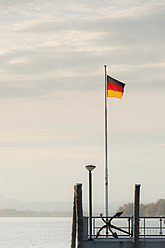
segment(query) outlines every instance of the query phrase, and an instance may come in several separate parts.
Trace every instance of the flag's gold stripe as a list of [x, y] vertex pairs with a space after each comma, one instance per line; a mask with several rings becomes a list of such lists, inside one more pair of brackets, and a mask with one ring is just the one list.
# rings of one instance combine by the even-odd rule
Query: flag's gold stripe
[[121, 100], [123, 93], [121, 92], [111, 90], [107, 90], [107, 97], [113, 97], [120, 98]]

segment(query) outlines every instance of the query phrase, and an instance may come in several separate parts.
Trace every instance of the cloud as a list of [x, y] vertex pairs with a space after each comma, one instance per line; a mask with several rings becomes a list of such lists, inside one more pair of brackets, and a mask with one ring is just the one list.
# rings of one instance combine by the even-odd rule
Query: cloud
[[141, 91], [142, 89], [146, 91], [150, 90], [163, 90], [165, 86], [164, 81], [165, 80], [164, 71], [165, 63], [156, 63], [160, 60], [155, 56], [152, 63], [149, 62], [150, 58], [150, 55], [144, 59], [139, 56], [134, 58], [135, 53], [132, 54], [120, 49], [120, 54], [113, 51], [112, 52], [104, 55], [84, 52], [55, 52], [44, 54], [41, 52], [33, 50], [29, 51], [20, 51], [18, 50], [4, 57], [4, 64], [2, 59], [1, 69], [0, 94], [0, 98], [19, 97], [42, 96], [60, 91], [97, 91], [103, 88], [103, 66], [105, 61], [109, 61], [111, 55], [113, 63], [108, 69], [108, 73], [120, 80], [125, 81], [128, 86], [128, 89]]
[[[110, 75], [126, 83], [125, 93], [123, 100], [113, 99], [108, 99], [108, 125], [109, 129], [108, 143], [110, 150], [111, 185], [114, 190], [111, 196], [111, 200], [117, 200], [117, 186], [116, 175], [121, 165], [125, 173], [132, 174], [130, 181], [121, 176], [119, 180], [124, 187], [126, 192], [130, 192], [130, 184], [141, 180], [152, 189], [152, 183], [155, 178], [155, 171], [158, 179], [163, 175], [164, 143], [164, 87], [165, 77], [164, 71], [165, 65], [165, 35], [164, 31], [165, 21], [164, 15], [165, 7], [164, 0], [108, 0], [94, 0], [86, 1], [74, 0], [68, 1], [60, 0], [0, 0], [1, 25], [0, 30], [1, 39], [0, 56], [0, 95], [1, 111], [0, 122], [1, 184], [5, 194], [13, 194], [15, 198], [20, 198], [20, 182], [17, 187], [10, 187], [21, 180], [21, 197], [28, 198], [24, 191], [28, 192], [27, 186], [33, 174], [34, 181], [29, 192], [29, 199], [36, 199], [40, 193], [42, 200], [47, 199], [48, 192], [58, 187], [58, 174], [64, 172], [64, 181], [68, 186], [67, 194], [72, 196], [72, 186], [76, 179], [83, 180], [84, 165], [92, 161], [97, 165], [98, 179], [103, 186], [104, 160], [104, 64], [107, 64], [107, 70]], [[59, 191], [55, 197], [64, 201], [65, 195]], [[40, 188], [44, 185], [44, 194], [42, 189], [35, 194], [36, 180]], [[145, 179], [145, 174], [150, 169], [150, 181]], [[161, 189], [158, 181], [155, 196]], [[97, 197], [101, 195], [103, 189], [99, 188]], [[51, 188], [47, 180], [52, 179]], [[156, 171], [155, 164], [161, 169]], [[144, 173], [138, 172], [145, 169]], [[57, 175], [56, 180], [53, 175]]]
[[[95, 83], [95, 90], [99, 90], [102, 87], [100, 82], [102, 79], [102, 67], [106, 62], [110, 67], [110, 73], [122, 81], [131, 82], [131, 89], [138, 89], [139, 87], [148, 90], [148, 85], [150, 85], [150, 89], [164, 89], [164, 41], [165, 37], [164, 28], [164, 5], [163, 1], [144, 1], [146, 2], [127, 1], [123, 3], [116, 1], [107, 2], [91, 1], [87, 2], [73, 1], [67, 4], [62, 8], [63, 1], [57, 2], [53, 9], [54, 2], [49, 0], [47, 3], [43, 1], [23, 1], [19, 6], [19, 1], [7, 1], [6, 4], [10, 6], [9, 11], [11, 14], [11, 8], [17, 12], [19, 7], [20, 14], [17, 18], [13, 17], [13, 23], [4, 22], [1, 28], [1, 38], [5, 40], [4, 45], [5, 49], [1, 46], [1, 97], [12, 97], [36, 95], [45, 95], [53, 91], [64, 90], [85, 90], [90, 91]], [[21, 18], [24, 12], [26, 12], [25, 18]], [[5, 6], [1, 3], [2, 10]], [[155, 47], [159, 47], [159, 49], [152, 49]], [[9, 34], [6, 30], [10, 30]]]

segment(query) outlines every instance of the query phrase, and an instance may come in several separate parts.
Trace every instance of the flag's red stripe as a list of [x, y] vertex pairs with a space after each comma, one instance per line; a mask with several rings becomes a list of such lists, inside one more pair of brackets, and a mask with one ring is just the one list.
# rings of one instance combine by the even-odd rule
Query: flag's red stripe
[[125, 91], [123, 90], [125, 89], [121, 86], [111, 83], [108, 82], [107, 85], [107, 90], [111, 90], [121, 92]]

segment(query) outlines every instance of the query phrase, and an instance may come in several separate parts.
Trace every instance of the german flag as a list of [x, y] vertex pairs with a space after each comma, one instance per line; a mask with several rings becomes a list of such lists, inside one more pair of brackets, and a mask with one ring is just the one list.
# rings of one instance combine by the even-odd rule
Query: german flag
[[108, 75], [107, 76], [107, 97], [113, 97], [120, 98], [121, 100], [124, 90], [125, 84], [113, 78]]

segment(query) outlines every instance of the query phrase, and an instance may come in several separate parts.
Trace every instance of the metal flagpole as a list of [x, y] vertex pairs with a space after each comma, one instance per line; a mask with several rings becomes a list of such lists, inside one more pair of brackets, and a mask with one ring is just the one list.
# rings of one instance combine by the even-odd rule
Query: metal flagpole
[[105, 212], [107, 219], [108, 217], [108, 169], [107, 154], [107, 76], [106, 65], [104, 66], [105, 68]]

